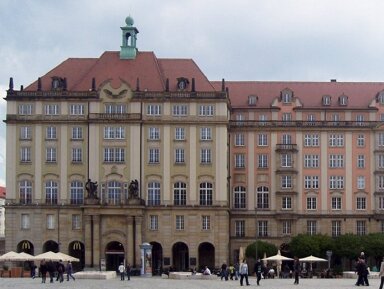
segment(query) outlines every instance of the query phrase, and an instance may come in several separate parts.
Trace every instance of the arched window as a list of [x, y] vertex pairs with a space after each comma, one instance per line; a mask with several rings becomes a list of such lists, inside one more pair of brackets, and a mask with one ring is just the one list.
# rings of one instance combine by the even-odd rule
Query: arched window
[[54, 180], [50, 180], [45, 183], [45, 190], [46, 200], [46, 204], [57, 204], [58, 202], [58, 186], [57, 182], [53, 181]]
[[212, 205], [213, 193], [213, 187], [212, 183], [206, 182], [204, 182], [200, 184], [200, 205], [205, 206], [210, 206]]
[[32, 182], [27, 180], [23, 180], [19, 182], [19, 194], [20, 204], [31, 204], [32, 202]]
[[120, 204], [121, 198], [121, 183], [116, 181], [109, 181], [107, 185], [108, 185], [108, 203], [113, 205]]
[[153, 182], [148, 183], [148, 187], [147, 191], [148, 195], [148, 205], [151, 206], [160, 205], [160, 183], [155, 181]]
[[242, 186], [238, 186], [234, 188], [234, 208], [241, 209], [245, 209], [246, 207], [246, 188]]
[[269, 191], [268, 187], [264, 186], [261, 186], [257, 188], [257, 208], [260, 209], [268, 209], [269, 207]]
[[186, 184], [182, 182], [176, 182], [174, 185], [174, 191], [173, 189], [174, 195], [174, 205], [186, 205]]
[[70, 203], [73, 204], [83, 204], [84, 191], [84, 187], [83, 182], [79, 181], [72, 181], [70, 184]]

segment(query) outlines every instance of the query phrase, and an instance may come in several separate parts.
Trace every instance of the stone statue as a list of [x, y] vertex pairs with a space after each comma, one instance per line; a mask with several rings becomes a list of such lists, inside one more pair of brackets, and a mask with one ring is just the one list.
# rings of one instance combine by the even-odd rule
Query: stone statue
[[138, 197], [139, 189], [139, 184], [137, 179], [130, 181], [129, 190], [129, 198], [138, 198], [139, 196]]
[[97, 199], [97, 189], [98, 185], [97, 182], [92, 182], [89, 178], [85, 186], [85, 187], [88, 193], [88, 198], [93, 199]]

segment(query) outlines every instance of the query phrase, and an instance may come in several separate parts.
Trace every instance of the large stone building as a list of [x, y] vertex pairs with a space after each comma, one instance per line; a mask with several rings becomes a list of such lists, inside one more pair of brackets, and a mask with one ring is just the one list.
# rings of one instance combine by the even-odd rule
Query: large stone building
[[240, 247], [245, 247], [257, 238], [282, 246], [298, 233], [323, 233], [335, 236], [346, 233], [364, 234], [384, 231], [384, 131], [381, 126], [384, 116], [384, 83], [236, 82], [210, 81], [191, 59], [160, 59], [152, 52], [140, 52], [136, 46], [138, 30], [128, 16], [122, 29], [122, 43], [120, 51], [103, 53], [99, 58], [68, 59], [25, 88], [16, 91], [11, 78], [7, 96], [7, 172], [6, 249], [36, 254], [49, 250], [65, 252], [81, 258], [81, 266], [96, 267], [105, 263], [107, 269], [115, 269], [123, 259], [137, 266], [141, 264], [140, 245], [145, 242], [152, 244], [152, 268], [156, 274], [161, 267], [172, 266], [179, 270], [206, 265], [217, 268], [224, 260], [232, 262], [238, 258]]

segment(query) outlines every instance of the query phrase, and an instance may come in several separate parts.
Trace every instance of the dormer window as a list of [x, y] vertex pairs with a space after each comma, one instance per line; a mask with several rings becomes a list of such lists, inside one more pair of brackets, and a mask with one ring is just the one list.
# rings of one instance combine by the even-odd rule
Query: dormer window
[[293, 92], [290, 90], [286, 89], [281, 92], [281, 101], [286, 104], [289, 103], [293, 102], [292, 101], [293, 96]]
[[179, 90], [183, 90], [187, 89], [189, 82], [189, 80], [188, 79], [184, 77], [179, 77], [181, 78], [177, 78], [177, 87]]
[[66, 79], [64, 78], [54, 76], [53, 78], [52, 76], [51, 89], [54, 90], [61, 90], [66, 89]]
[[249, 95], [248, 98], [248, 105], [256, 106], [255, 105], [257, 104], [258, 98], [256, 95]]
[[322, 102], [324, 106], [328, 106], [331, 105], [331, 97], [328, 95], [324, 95], [326, 96], [323, 96]]
[[384, 104], [384, 91], [383, 91], [379, 93], [377, 97], [377, 102], [381, 103], [379, 104]]
[[339, 97], [339, 105], [344, 106], [346, 106], [348, 103], [348, 97], [344, 95], [343, 95]]

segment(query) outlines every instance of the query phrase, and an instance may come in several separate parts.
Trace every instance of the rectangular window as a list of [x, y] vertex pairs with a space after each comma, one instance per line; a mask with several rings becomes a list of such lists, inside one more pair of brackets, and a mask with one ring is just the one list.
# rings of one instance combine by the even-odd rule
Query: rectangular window
[[292, 188], [292, 176], [288, 175], [285, 175], [281, 176], [281, 188], [284, 189], [288, 189]]
[[75, 215], [72, 215], [72, 230], [80, 230], [81, 228], [81, 215], [77, 214], [73, 214]]
[[319, 187], [319, 177], [317, 176], [304, 176], [304, 188], [307, 189], [318, 189]]
[[291, 210], [292, 208], [292, 201], [291, 197], [283, 196], [282, 199], [282, 209], [285, 210]]
[[162, 115], [161, 114], [161, 105], [157, 104], [151, 104], [147, 105], [147, 115], [156, 116]]
[[211, 159], [211, 150], [209, 149], [201, 149], [200, 158], [201, 164], [211, 164], [212, 160]]
[[243, 220], [238, 220], [236, 221], [235, 222], [235, 236], [238, 237], [245, 237], [245, 221]]
[[365, 221], [360, 220], [356, 221], [356, 234], [360, 236], [366, 235], [366, 221]]
[[258, 146], [268, 146], [268, 139], [267, 134], [259, 134], [258, 137]]
[[72, 162], [79, 163], [83, 162], [82, 161], [82, 148], [72, 148]]
[[29, 162], [27, 163], [31, 162], [31, 148], [29, 147], [21, 147], [20, 150], [20, 161], [24, 163]]
[[332, 233], [331, 231], [332, 237], [337, 237], [341, 235], [341, 221], [337, 221], [339, 220], [335, 221], [332, 221], [331, 225], [332, 229]]
[[317, 208], [317, 201], [316, 197], [307, 197], [307, 210], [316, 210]]
[[30, 229], [30, 215], [28, 214], [21, 214], [21, 229], [26, 230], [26, 229]]
[[243, 154], [235, 154], [235, 168], [245, 168], [245, 155]]
[[341, 210], [342, 208], [342, 201], [341, 197], [332, 197], [331, 200], [331, 206], [332, 210]]
[[30, 126], [22, 126], [20, 129], [20, 139], [23, 140], [31, 140], [32, 138], [32, 127]]
[[384, 210], [384, 196], [380, 196], [379, 198], [378, 196], [378, 203], [377, 203], [379, 211], [380, 210]]
[[268, 168], [268, 155], [266, 154], [259, 154], [258, 157], [258, 167], [261, 168]]
[[344, 189], [344, 177], [342, 176], [330, 176], [329, 179], [329, 189]]
[[125, 139], [125, 128], [123, 127], [106, 126], [105, 128], [104, 126], [104, 139]]
[[46, 128], [46, 139], [49, 140], [53, 140], [57, 138], [57, 134], [56, 127], [54, 127], [50, 126]]
[[120, 104], [116, 103], [118, 104], [105, 104], [105, 113], [108, 114], [125, 114], [127, 110], [127, 108], [125, 104]]
[[319, 145], [319, 135], [317, 134], [305, 134], [304, 137], [304, 146], [307, 147], [318, 147]]
[[235, 134], [235, 146], [244, 146], [245, 144], [245, 135], [242, 133], [237, 133], [239, 134]]
[[184, 230], [185, 228], [184, 220], [184, 216], [182, 215], [176, 215], [176, 230]]
[[204, 127], [200, 129], [200, 140], [206, 141], [207, 140], [212, 140], [212, 133], [211, 128], [207, 127]]
[[175, 130], [175, 139], [177, 140], [181, 140], [181, 141], [185, 140], [185, 128], [181, 127], [176, 127]]
[[357, 138], [357, 146], [360, 147], [364, 147], [365, 145], [365, 136], [363, 134], [359, 134]]
[[149, 130], [149, 140], [160, 140], [160, 128], [156, 127], [150, 127]]
[[309, 235], [313, 235], [317, 234], [317, 222], [312, 220], [308, 220], [307, 223], [307, 234]]
[[156, 164], [160, 163], [160, 150], [157, 148], [150, 148], [149, 151], [149, 163], [152, 164]]
[[335, 155], [331, 154], [333, 155], [329, 155], [329, 168], [343, 168], [344, 166], [344, 156], [342, 155]]
[[365, 189], [365, 177], [363, 176], [358, 176], [357, 179], [357, 188], [361, 190]]
[[185, 163], [185, 154], [184, 149], [180, 148], [179, 148], [175, 150], [175, 163], [179, 164], [184, 163]]
[[261, 220], [263, 221], [258, 221], [258, 236], [261, 237], [267, 237], [268, 235], [268, 221], [267, 221]]
[[380, 169], [384, 168], [384, 156], [383, 154], [379, 154], [379, 156], [378, 154], [376, 158], [377, 162], [377, 168], [381, 168]]
[[202, 230], [207, 231], [205, 230], [210, 230], [210, 216], [204, 215], [202, 217]]
[[285, 168], [289, 168], [293, 166], [292, 163], [292, 154], [288, 153], [288, 154], [283, 153], [282, 155], [281, 153], [281, 167]]
[[186, 105], [173, 105], [172, 112], [173, 115], [176, 116], [187, 116], [188, 114], [188, 106]]
[[307, 168], [318, 168], [319, 166], [319, 155], [304, 155], [304, 167]]
[[32, 115], [32, 106], [33, 108], [32, 104], [20, 104], [18, 107], [18, 114], [21, 115]]
[[283, 113], [282, 116], [282, 121], [284, 122], [288, 122], [292, 121], [292, 114], [290, 113]]
[[292, 144], [292, 136], [289, 134], [283, 134], [282, 137], [282, 144]]
[[384, 133], [378, 133], [377, 138], [377, 144], [379, 147], [383, 147], [384, 145]]
[[70, 115], [84, 115], [85, 111], [84, 110], [84, 105], [82, 104], [71, 104], [70, 107]]
[[150, 215], [149, 222], [149, 230], [156, 231], [158, 230], [158, 215]]
[[119, 163], [125, 162], [125, 149], [123, 148], [113, 148], [108, 147], [104, 148], [104, 162], [108, 163], [112, 162]]
[[55, 229], [55, 215], [51, 214], [48, 214], [46, 219], [47, 221], [47, 229], [51, 230]]
[[290, 220], [286, 220], [282, 221], [282, 234], [285, 235], [291, 235], [292, 231], [292, 221]]
[[214, 114], [214, 106], [212, 105], [201, 105], [199, 108], [199, 115], [202, 116], [213, 116]]
[[363, 155], [358, 155], [357, 160], [357, 167], [360, 168], [365, 168], [365, 156]]
[[82, 127], [72, 127], [72, 139], [76, 140], [83, 139], [83, 132]]
[[332, 147], [343, 147], [344, 145], [344, 135], [342, 134], [330, 134], [329, 137], [329, 146]]
[[58, 115], [59, 113], [59, 105], [57, 104], [47, 104], [49, 105], [45, 105], [44, 108], [45, 115]]
[[359, 210], [366, 210], [366, 197], [357, 197], [356, 200], [356, 209]]
[[57, 161], [57, 157], [56, 148], [54, 147], [47, 147], [46, 150], [46, 162], [51, 163], [55, 162]]

